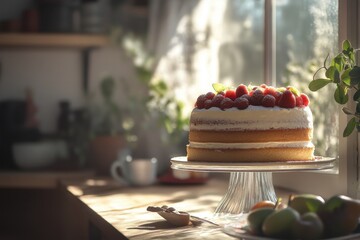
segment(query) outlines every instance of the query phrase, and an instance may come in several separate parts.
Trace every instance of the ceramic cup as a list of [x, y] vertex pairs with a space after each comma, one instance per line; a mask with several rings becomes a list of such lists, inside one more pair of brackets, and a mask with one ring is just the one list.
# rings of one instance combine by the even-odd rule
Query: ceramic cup
[[125, 182], [133, 186], [145, 186], [150, 185], [156, 182], [157, 178], [157, 158], [146, 158], [132, 159], [131, 155], [127, 155], [121, 157], [112, 164], [111, 169], [111, 173], [112, 177], [120, 182]]

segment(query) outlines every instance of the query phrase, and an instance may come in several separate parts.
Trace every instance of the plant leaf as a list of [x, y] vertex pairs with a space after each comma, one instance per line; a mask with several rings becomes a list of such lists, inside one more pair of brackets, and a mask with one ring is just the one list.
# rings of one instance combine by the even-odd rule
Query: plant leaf
[[342, 110], [345, 114], [349, 115], [353, 115], [353, 114], [349, 108], [345, 107], [343, 107]]
[[355, 128], [356, 124], [356, 119], [354, 116], [347, 124], [346, 128], [345, 128], [343, 133], [343, 137], [347, 137], [352, 133]]
[[343, 57], [341, 53], [339, 54], [334, 58], [333, 58], [331, 62], [331, 66], [334, 66], [340, 73], [343, 69]]
[[356, 85], [360, 83], [360, 67], [356, 66], [354, 66], [352, 70], [349, 72], [349, 76], [351, 80], [351, 85]]
[[357, 103], [356, 108], [356, 113], [360, 113], [360, 103]]
[[220, 83], [213, 83], [212, 86], [214, 90], [218, 93], [228, 89], [228, 87]]
[[325, 75], [334, 82], [337, 83], [341, 82], [340, 81], [340, 77], [338, 76], [340, 76], [339, 72], [334, 66], [330, 66], [326, 71]]
[[321, 79], [316, 79], [310, 82], [308, 88], [312, 91], [316, 91], [320, 89], [325, 86], [331, 82], [333, 82], [329, 79], [323, 79], [319, 78]]
[[335, 89], [334, 97], [337, 103], [342, 104], [343, 104], [347, 103], [348, 99], [347, 89], [339, 84], [338, 85], [336, 91]]
[[360, 90], [357, 90], [353, 97], [354, 102], [355, 101], [359, 101], [360, 99]]
[[342, 73], [341, 78], [342, 82], [347, 86], [350, 87], [351, 85], [351, 79], [349, 75], [349, 73], [351, 70], [350, 68], [346, 70]]
[[348, 41], [350, 40], [344, 40], [342, 44], [342, 49], [346, 51], [350, 50], [352, 47], [350, 42]]

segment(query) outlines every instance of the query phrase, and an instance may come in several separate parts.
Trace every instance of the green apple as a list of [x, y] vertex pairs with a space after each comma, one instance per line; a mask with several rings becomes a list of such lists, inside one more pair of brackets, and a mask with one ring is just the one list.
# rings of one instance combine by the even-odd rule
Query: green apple
[[262, 230], [262, 226], [265, 219], [276, 210], [269, 208], [259, 208], [250, 212], [248, 216], [247, 217], [248, 226], [251, 232], [257, 235], [263, 235]]
[[298, 195], [292, 195], [289, 200], [288, 206], [289, 206], [298, 211], [301, 215], [308, 212], [317, 212], [317, 211], [325, 202], [325, 201], [321, 196], [310, 194], [302, 194]]
[[288, 207], [283, 209], [277, 210], [268, 216], [264, 221], [262, 227], [262, 231], [264, 235], [269, 237], [276, 238], [281, 238], [290, 239], [292, 236], [292, 225], [300, 219], [300, 215], [297, 211], [290, 207]]
[[337, 195], [328, 199], [323, 206], [319, 209], [317, 213], [321, 219], [324, 225], [324, 232], [326, 237], [336, 237], [346, 235], [351, 233], [355, 230], [358, 225], [360, 214], [360, 201], [343, 195]]
[[292, 229], [293, 234], [292, 234], [295, 239], [308, 240], [310, 240], [321, 239], [321, 238], [323, 234], [324, 227], [322, 221], [315, 212], [309, 212], [304, 214], [303, 214], [300, 219], [293, 224]]

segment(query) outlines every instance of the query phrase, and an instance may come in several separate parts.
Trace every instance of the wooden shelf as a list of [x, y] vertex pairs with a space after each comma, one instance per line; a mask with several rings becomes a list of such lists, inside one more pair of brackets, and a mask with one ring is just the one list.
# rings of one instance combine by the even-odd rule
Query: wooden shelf
[[0, 33], [0, 47], [59, 47], [82, 48], [101, 47], [109, 44], [109, 39], [106, 35], [84, 34], [77, 34], [39, 33]]

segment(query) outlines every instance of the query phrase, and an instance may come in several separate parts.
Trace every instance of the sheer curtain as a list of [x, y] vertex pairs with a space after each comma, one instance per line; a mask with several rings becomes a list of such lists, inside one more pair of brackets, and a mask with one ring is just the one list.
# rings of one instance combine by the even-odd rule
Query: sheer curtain
[[186, 103], [185, 113], [189, 114], [198, 95], [212, 90], [211, 83], [220, 82], [234, 86], [240, 83], [250, 83], [257, 84], [263, 81], [262, 59], [263, 55], [263, 19], [263, 1], [250, 1], [243, 0], [239, 1], [231, 0], [222, 1], [192, 0], [177, 1], [153, 0], [151, 4], [151, 12], [148, 42], [148, 48], [152, 50], [158, 61], [156, 72], [156, 77], [163, 79], [171, 86], [172, 93], [176, 98]]

